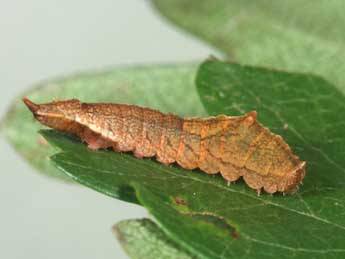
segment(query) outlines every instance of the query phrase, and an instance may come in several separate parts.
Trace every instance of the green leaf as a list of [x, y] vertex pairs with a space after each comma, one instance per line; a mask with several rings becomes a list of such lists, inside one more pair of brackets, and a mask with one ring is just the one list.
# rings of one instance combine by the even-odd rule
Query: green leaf
[[154, 5], [162, 14], [175, 24], [185, 29], [195, 35], [209, 42], [224, 52], [230, 59], [235, 60], [239, 63], [267, 67], [296, 72], [310, 72], [323, 76], [336, 85], [345, 93], [345, 53], [344, 49], [345, 35], [343, 31], [345, 24], [345, 1], [341, 0], [326, 1], [290, 0], [230, 0], [193, 0], [189, 1], [179, 0], [153, 0]]
[[122, 246], [129, 256], [134, 259], [170, 259], [168, 258], [175, 259], [175, 258], [182, 259], [191, 259], [192, 257], [174, 242], [170, 240], [160, 228], [152, 221], [148, 219], [142, 219], [138, 220], [127, 220], [119, 222], [113, 227], [113, 231]]
[[[197, 78], [197, 85], [206, 108], [213, 114], [219, 113], [236, 114], [255, 109], [259, 111], [259, 120], [276, 132], [282, 135], [297, 153], [308, 162], [307, 176], [299, 192], [292, 196], [262, 194], [260, 197], [241, 181], [230, 186], [218, 175], [208, 175], [197, 170], [189, 171], [176, 166], [167, 167], [149, 159], [138, 160], [130, 154], [121, 154], [109, 151], [90, 151], [84, 145], [55, 132], [44, 133], [45, 137], [62, 151], [52, 157], [52, 161], [67, 174], [77, 181], [105, 194], [141, 204], [149, 210], [169, 238], [198, 258], [310, 258], [340, 257], [345, 255], [345, 191], [344, 138], [342, 116], [345, 112], [343, 95], [330, 84], [318, 77], [307, 75], [286, 73], [207, 60], [200, 68]], [[119, 196], [119, 189], [128, 190], [127, 195]]]
[[[174, 112], [183, 115], [206, 115], [197, 95], [193, 82], [196, 69], [196, 65], [157, 65], [157, 66], [118, 68], [106, 71], [102, 71], [79, 74], [41, 83], [32, 90], [23, 95], [37, 102], [47, 102], [53, 99], [60, 99], [77, 98], [83, 101], [94, 102], [111, 102], [128, 103], [152, 107], [165, 111]], [[17, 98], [2, 124], [2, 132], [17, 151], [35, 167], [43, 173], [52, 176], [56, 176], [64, 179], [68, 179], [49, 162], [47, 157], [54, 153], [37, 134], [38, 129], [42, 128], [42, 125], [34, 121], [30, 112], [22, 103], [21, 98]]]

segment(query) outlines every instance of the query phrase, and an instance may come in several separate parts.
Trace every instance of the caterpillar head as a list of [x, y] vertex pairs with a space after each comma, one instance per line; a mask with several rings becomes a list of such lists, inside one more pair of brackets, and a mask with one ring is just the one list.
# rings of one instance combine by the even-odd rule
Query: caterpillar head
[[40, 104], [36, 104], [32, 102], [27, 98], [23, 98], [23, 101], [25, 104], [33, 114], [35, 118], [41, 123], [49, 127], [64, 131], [73, 127], [75, 114], [81, 109], [81, 104], [79, 100], [74, 99], [63, 101], [55, 101], [48, 103]]

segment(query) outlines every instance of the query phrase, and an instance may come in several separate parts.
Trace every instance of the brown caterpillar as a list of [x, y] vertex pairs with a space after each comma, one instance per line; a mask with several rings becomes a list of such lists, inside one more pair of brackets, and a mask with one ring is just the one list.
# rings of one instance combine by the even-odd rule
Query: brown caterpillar
[[32, 112], [35, 118], [41, 123], [47, 126], [58, 130], [72, 133], [80, 137], [91, 149], [112, 148], [116, 151], [132, 151], [137, 158], [156, 156], [157, 160], [166, 165], [176, 162], [185, 169], [193, 169], [198, 168], [209, 174], [215, 174], [219, 172], [229, 182], [235, 181], [242, 176], [248, 185], [259, 192], [262, 188], [269, 193], [279, 192], [288, 193], [293, 193], [304, 178], [306, 163], [293, 154], [290, 148], [281, 137], [272, 133], [256, 121], [257, 112], [253, 111], [241, 116], [234, 117], [222, 115], [206, 118], [181, 118], [173, 114], [164, 114], [159, 111], [132, 105], [104, 103], [83, 103], [75, 99], [63, 101], [59, 101], [38, 105], [25, 98], [22, 100]]

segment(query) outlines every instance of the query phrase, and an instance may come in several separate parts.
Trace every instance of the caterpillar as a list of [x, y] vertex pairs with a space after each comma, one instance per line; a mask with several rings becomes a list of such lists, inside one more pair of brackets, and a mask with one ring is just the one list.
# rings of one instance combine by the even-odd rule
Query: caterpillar
[[39, 122], [44, 125], [60, 131], [68, 132], [76, 135], [92, 149], [111, 148], [116, 151], [121, 152], [132, 151], [137, 158], [150, 157], [156, 156], [157, 160], [165, 165], [169, 165], [176, 162], [183, 168], [192, 170], [198, 168], [208, 174], [215, 174], [220, 173], [224, 179], [230, 183], [242, 177], [248, 186], [260, 193], [262, 189], [268, 193], [280, 192], [285, 193], [294, 193], [305, 176], [306, 172], [306, 162], [299, 159], [292, 151], [289, 146], [279, 135], [275, 135], [257, 121], [257, 111], [252, 111], [242, 116], [232, 116], [220, 115], [213, 117], [203, 118], [191, 117], [186, 119], [170, 113], [165, 114], [157, 110], [124, 104], [100, 103], [83, 103], [76, 99], [39, 104], [35, 104], [25, 97], [23, 101]]

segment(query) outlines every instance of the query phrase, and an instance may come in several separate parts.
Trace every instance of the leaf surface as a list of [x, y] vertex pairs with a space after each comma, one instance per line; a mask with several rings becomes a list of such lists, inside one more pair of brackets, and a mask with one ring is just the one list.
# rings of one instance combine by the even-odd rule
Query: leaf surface
[[166, 167], [150, 159], [138, 160], [130, 154], [121, 154], [109, 151], [89, 151], [84, 144], [53, 131], [43, 132], [46, 139], [62, 151], [51, 158], [55, 164], [67, 174], [77, 181], [96, 190], [111, 196], [138, 203], [146, 207], [169, 237], [197, 258], [292, 258], [338, 258], [345, 255], [345, 174], [344, 149], [345, 135], [342, 130], [343, 122], [341, 118], [345, 111], [345, 98], [333, 85], [318, 77], [307, 75], [281, 72], [214, 61], [207, 61], [200, 66], [196, 81], [199, 92], [206, 109], [212, 114], [225, 113], [229, 115], [241, 114], [246, 111], [255, 110], [259, 111], [259, 120], [274, 132], [283, 136], [297, 154], [308, 163], [307, 174], [304, 184], [296, 194], [292, 196], [262, 194], [260, 197], [241, 181], [229, 186], [219, 175], [210, 176], [197, 170], [189, 171], [176, 166]]
[[296, 72], [312, 73], [324, 76], [328, 80], [334, 83], [344, 94], [345, 90], [345, 36], [342, 29], [345, 25], [345, 0], [321, 0], [317, 1], [299, 0], [254, 0], [193, 0], [189, 1], [179, 0], [152, 0], [153, 4], [161, 14], [177, 25], [215, 46], [224, 52], [230, 59], [242, 64], [254, 65]]

